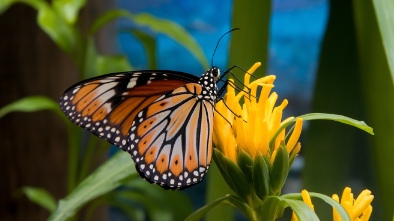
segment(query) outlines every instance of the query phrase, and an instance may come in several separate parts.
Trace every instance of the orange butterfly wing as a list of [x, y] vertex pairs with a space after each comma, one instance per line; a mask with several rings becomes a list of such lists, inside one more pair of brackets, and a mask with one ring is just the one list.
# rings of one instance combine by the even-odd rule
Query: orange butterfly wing
[[158, 184], [166, 188], [175, 189], [181, 189], [200, 182], [203, 178], [209, 167], [212, 154], [212, 138], [214, 107], [213, 103], [201, 98], [203, 89], [200, 84], [193, 83], [189, 83], [170, 92], [160, 97], [147, 107], [140, 111], [133, 122], [129, 136], [129, 141], [130, 145], [128, 150], [132, 156], [140, 175], [152, 183]]
[[124, 150], [126, 150], [128, 146], [127, 136], [131, 127], [132, 122], [138, 113], [159, 97], [168, 92], [189, 82], [197, 82], [199, 78], [182, 72], [166, 71], [136, 71], [130, 72], [117, 73], [101, 76], [83, 81], [69, 88], [60, 99], [60, 106], [62, 110], [71, 121]]
[[217, 95], [216, 79], [220, 70], [214, 67], [203, 74], [200, 79], [192, 75], [180, 72], [170, 71], [140, 71], [109, 74], [84, 81], [69, 88], [60, 99], [60, 105], [62, 110], [71, 121], [130, 153], [141, 176], [149, 181], [170, 189], [181, 189], [200, 182], [209, 168], [212, 154], [212, 138], [214, 107]]

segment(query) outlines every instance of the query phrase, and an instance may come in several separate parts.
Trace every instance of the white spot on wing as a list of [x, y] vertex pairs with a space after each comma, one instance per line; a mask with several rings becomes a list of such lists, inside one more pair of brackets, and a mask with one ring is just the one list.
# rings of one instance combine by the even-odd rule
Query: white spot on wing
[[127, 88], [129, 88], [129, 89], [134, 87], [136, 84], [136, 78], [131, 78], [129, 84], [128, 82]]

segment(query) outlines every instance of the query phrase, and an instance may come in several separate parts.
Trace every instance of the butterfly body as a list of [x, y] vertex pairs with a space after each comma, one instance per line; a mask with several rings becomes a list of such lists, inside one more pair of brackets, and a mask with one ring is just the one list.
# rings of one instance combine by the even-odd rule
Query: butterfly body
[[212, 152], [212, 138], [214, 107], [217, 99], [217, 91], [216, 80], [219, 75], [219, 70], [215, 67], [205, 72], [200, 79], [192, 75], [180, 72], [170, 71], [141, 71], [117, 73], [101, 76], [83, 81], [69, 88], [61, 98], [60, 103], [61, 109], [71, 121], [100, 137], [130, 153], [141, 176], [150, 182], [158, 184], [167, 189], [181, 189], [200, 182], [209, 168]]

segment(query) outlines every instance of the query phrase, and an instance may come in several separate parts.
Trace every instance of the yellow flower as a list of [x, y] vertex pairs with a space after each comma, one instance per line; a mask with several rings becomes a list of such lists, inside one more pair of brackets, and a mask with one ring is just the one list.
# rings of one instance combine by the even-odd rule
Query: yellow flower
[[[351, 192], [351, 188], [346, 187], [343, 192], [341, 202], [337, 194], [333, 194], [332, 198], [343, 206], [352, 221], [368, 221], [372, 212], [372, 206], [370, 205], [374, 197], [369, 190], [363, 190], [355, 201]], [[309, 195], [308, 191], [304, 190], [303, 189], [302, 194], [303, 201], [314, 210], [314, 207], [311, 201], [310, 195]], [[333, 208], [333, 221], [341, 221], [339, 213]], [[298, 221], [298, 220], [294, 213], [293, 214], [292, 221]]]
[[[277, 134], [279, 128], [287, 121], [294, 119], [294, 117], [290, 117], [282, 121], [282, 113], [288, 102], [285, 98], [280, 105], [275, 107], [278, 96], [275, 92], [270, 93], [274, 86], [273, 83], [276, 77], [272, 75], [257, 79], [251, 82], [250, 81], [251, 74], [261, 65], [258, 61], [248, 71], [244, 78], [244, 89], [236, 89], [233, 81], [228, 84], [227, 92], [223, 100], [217, 103], [215, 107], [218, 113], [214, 118], [214, 132], [213, 141], [215, 146], [219, 148], [224, 155], [237, 163], [237, 156], [238, 148], [242, 148], [254, 159], [256, 155], [268, 156], [272, 163], [280, 144], [285, 142], [286, 131], [284, 129]], [[294, 149], [298, 153], [301, 147], [298, 141], [301, 133], [302, 125], [302, 119], [298, 118], [296, 121], [294, 129], [286, 144], [287, 150], [289, 154]], [[276, 136], [275, 140], [272, 139]]]
[[[303, 191], [302, 189], [302, 198], [305, 203], [313, 210], [314, 210], [314, 205], [312, 203], [311, 198], [308, 191], [304, 189]], [[296, 216], [294, 212], [293, 212], [292, 216], [291, 221], [298, 221], [298, 218]]]
[[[371, 203], [374, 197], [369, 190], [363, 190], [359, 195], [355, 201], [352, 194], [351, 189], [352, 188], [346, 187], [343, 192], [341, 200], [339, 200], [339, 198], [337, 194], [333, 194], [332, 198], [343, 206], [349, 215], [352, 221], [368, 221], [372, 212], [372, 208]], [[341, 221], [341, 219], [338, 213], [335, 209], [333, 209], [333, 213], [334, 221]]]

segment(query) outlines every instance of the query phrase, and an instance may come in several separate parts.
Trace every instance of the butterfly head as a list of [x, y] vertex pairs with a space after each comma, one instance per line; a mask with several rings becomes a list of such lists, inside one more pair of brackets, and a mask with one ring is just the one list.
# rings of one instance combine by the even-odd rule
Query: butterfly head
[[220, 71], [218, 67], [215, 66], [211, 68], [210, 71], [211, 72], [213, 77], [215, 80], [215, 81], [219, 78], [220, 74]]

